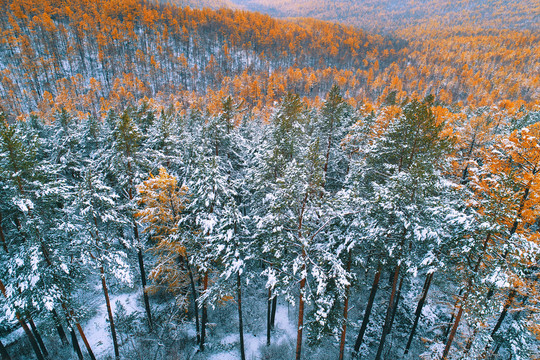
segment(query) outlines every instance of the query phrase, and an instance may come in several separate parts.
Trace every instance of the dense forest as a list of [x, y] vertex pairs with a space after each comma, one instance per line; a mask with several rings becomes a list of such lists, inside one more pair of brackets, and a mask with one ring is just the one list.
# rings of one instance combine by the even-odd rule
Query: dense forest
[[[540, 68], [539, 29], [533, 21], [539, 10], [534, 2], [459, 1], [363, 2], [252, 1], [158, 2], [146, 0], [0, 0], [0, 293], [0, 359], [215, 359], [540, 359], [540, 212]], [[272, 16], [303, 16], [281, 20], [246, 8], [269, 12]]]

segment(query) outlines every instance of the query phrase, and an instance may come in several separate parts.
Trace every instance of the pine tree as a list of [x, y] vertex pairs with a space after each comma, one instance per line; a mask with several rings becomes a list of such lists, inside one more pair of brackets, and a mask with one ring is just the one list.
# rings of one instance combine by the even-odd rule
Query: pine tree
[[[420, 230], [427, 225], [430, 214], [423, 210], [433, 202], [437, 202], [440, 196], [437, 184], [439, 178], [435, 164], [440, 161], [448, 150], [452, 140], [443, 133], [444, 121], [436, 118], [431, 110], [433, 100], [429, 97], [422, 101], [414, 100], [402, 104], [402, 110], [389, 119], [383, 116], [373, 130], [381, 134], [361, 147], [362, 151], [351, 176], [357, 179], [357, 193], [360, 198], [367, 196], [363, 201], [366, 205], [361, 215], [366, 218], [363, 222], [373, 223], [369, 228], [369, 237], [374, 240], [375, 251], [387, 265], [393, 266], [391, 291], [376, 359], [382, 356], [385, 341], [394, 321], [403, 280], [402, 268], [408, 269], [422, 257], [427, 248], [420, 246], [430, 237], [419, 238]], [[368, 306], [370, 310], [381, 271], [377, 270]], [[354, 352], [358, 351], [362, 336], [358, 336]], [[428, 227], [425, 231], [436, 232]]]
[[130, 244], [123, 239], [123, 230], [128, 221], [116, 208], [117, 194], [100, 179], [95, 173], [92, 164], [88, 164], [84, 174], [83, 180], [79, 186], [76, 197], [72, 205], [72, 215], [77, 221], [77, 234], [72, 245], [80, 251], [80, 261], [84, 264], [88, 264], [99, 271], [108, 314], [108, 318], [116, 359], [120, 359], [120, 353], [107, 282], [107, 275], [112, 275], [118, 279], [129, 284], [132, 279], [127, 261], [127, 255], [122, 251], [121, 247], [129, 248]]
[[[110, 183], [116, 187], [118, 193], [124, 195], [117, 202], [121, 207], [126, 217], [131, 219], [131, 228], [133, 235], [133, 243], [137, 254], [143, 297], [149, 330], [152, 331], [153, 327], [151, 312], [146, 286], [146, 274], [143, 254], [145, 245], [139, 234], [139, 228], [133, 215], [136, 210], [135, 187], [143, 178], [144, 174], [149, 167], [146, 163], [151, 160], [143, 157], [141, 151], [143, 137], [129, 109], [119, 117], [113, 112], [109, 113], [107, 121], [110, 127], [109, 140], [109, 145], [94, 155], [101, 156], [104, 160], [100, 165], [100, 170], [106, 173], [109, 178]], [[147, 122], [150, 127], [153, 122], [153, 116], [151, 112], [146, 115], [143, 107], [135, 116], [144, 119], [152, 118]]]
[[[25, 132], [26, 128], [25, 124], [8, 125], [1, 115], [1, 176], [5, 181], [3, 192], [6, 202], [2, 202], [3, 208], [9, 211], [13, 226], [6, 227], [2, 223], [2, 236], [12, 240], [4, 242], [5, 250], [9, 251], [5, 264], [6, 273], [2, 274], [4, 279], [6, 300], [18, 303], [16, 311], [27, 318], [43, 355], [47, 356], [48, 352], [34, 323], [33, 316], [45, 316], [42, 310], [48, 310], [53, 318], [62, 341], [65, 342], [65, 334], [54, 307], [62, 302], [63, 288], [69, 287], [73, 280], [66, 265], [68, 256], [62, 249], [65, 244], [55, 230], [60, 219], [60, 209], [67, 196], [68, 189], [56, 170], [47, 160], [41, 151], [40, 144], [34, 132]], [[10, 249], [6, 246], [9, 241]]]

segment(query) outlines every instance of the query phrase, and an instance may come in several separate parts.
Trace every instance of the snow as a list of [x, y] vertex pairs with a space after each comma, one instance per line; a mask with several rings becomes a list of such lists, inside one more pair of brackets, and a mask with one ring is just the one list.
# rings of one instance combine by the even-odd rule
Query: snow
[[233, 344], [239, 342], [239, 335], [237, 334], [231, 334], [221, 339], [220, 343], [223, 345], [228, 345]]
[[[290, 343], [296, 340], [296, 326], [289, 319], [289, 311], [286, 305], [282, 305], [278, 303], [275, 320], [275, 329], [272, 333], [272, 344], [279, 346], [285, 343]], [[244, 338], [246, 359], [261, 359], [261, 349], [266, 348], [266, 329], [264, 326], [261, 332], [257, 333], [244, 332]], [[239, 349], [239, 334], [234, 333], [224, 337], [219, 341], [220, 345], [232, 350], [218, 352], [209, 356], [208, 360], [236, 360], [240, 358]]]
[[[113, 347], [112, 340], [108, 326], [108, 317], [106, 305], [103, 296], [96, 299], [99, 304], [96, 315], [87, 322], [83, 327], [89, 342], [97, 358], [104, 358], [109, 355], [113, 354]], [[110, 295], [111, 304], [113, 315], [115, 314], [116, 308], [116, 302], [119, 301], [126, 310], [126, 313], [129, 314], [135, 311], [143, 311], [138, 305], [136, 299], [139, 295], [138, 291], [133, 293], [114, 295]]]
[[213, 355], [209, 357], [209, 360], [237, 360], [239, 356], [238, 353], [238, 351], [231, 351], [229, 352], [224, 352]]
[[283, 339], [287, 340], [291, 338], [296, 338], [296, 327], [289, 319], [289, 312], [287, 307], [278, 305], [276, 311], [275, 320], [275, 324], [276, 328], [283, 331], [282, 337], [278, 338], [278, 344]]

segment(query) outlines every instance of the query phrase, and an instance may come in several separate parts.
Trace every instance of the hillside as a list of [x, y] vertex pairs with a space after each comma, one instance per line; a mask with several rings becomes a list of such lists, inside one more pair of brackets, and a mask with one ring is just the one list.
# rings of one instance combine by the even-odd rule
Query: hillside
[[532, 1], [366, 1], [251, 1], [55, 0], [0, 0], [0, 360], [224, 360], [393, 359], [450, 360], [540, 360], [540, 32], [534, 22], [539, 10]]
[[277, 17], [309, 17], [352, 25], [365, 29], [389, 32], [405, 28], [418, 26], [441, 27], [467, 27], [471, 26], [483, 28], [525, 30], [539, 30], [538, 19], [540, 15], [540, 6], [536, 0], [515, 0], [509, 1], [487, 0], [461, 0], [457, 1], [439, 0], [413, 0], [409, 1], [389, 0], [365, 0], [361, 1], [345, 0], [332, 1], [326, 0], [319, 1], [303, 0], [232, 0], [236, 4], [249, 10], [264, 12]]
[[442, 102], [481, 106], [503, 100], [536, 103], [539, 97], [539, 33], [527, 31], [470, 29], [462, 32], [440, 29], [405, 28], [392, 37], [385, 37], [349, 27], [310, 19], [276, 20], [266, 15], [235, 10], [202, 10], [135, 1], [106, 1], [89, 3], [71, 0], [59, 7], [55, 1], [4, 2], [0, 5], [4, 15], [0, 21], [2, 40], [0, 44], [0, 84], [1, 104], [11, 115], [34, 111], [46, 112], [54, 102], [69, 109], [96, 113], [133, 99], [167, 96], [184, 92], [211, 94], [218, 91], [241, 97], [253, 107], [261, 108], [279, 99], [289, 90], [313, 98], [322, 96], [336, 83], [357, 102], [378, 101], [394, 90], [401, 99], [405, 94], [436, 95]]
[[[361, 65], [369, 53], [385, 53], [380, 62], [389, 63], [396, 57], [395, 46], [390, 40], [350, 28], [308, 19], [295, 22], [276, 20], [265, 15], [241, 11], [180, 8], [175, 6], [133, 1], [104, 1], [88, 3], [72, 0], [58, 7], [56, 1], [3, 2], [0, 28], [3, 35], [0, 49], [2, 78], [0, 92], [4, 100], [2, 106], [14, 113], [33, 111], [45, 107], [52, 99], [63, 98], [66, 102], [69, 94], [78, 94], [80, 103], [64, 105], [72, 109], [97, 111], [124, 96], [143, 97], [167, 96], [181, 90], [207, 93], [210, 89], [239, 94], [252, 104], [273, 103], [289, 90], [318, 95], [328, 90], [334, 81], [345, 72], [354, 77], [353, 68]], [[264, 94], [262, 98], [253, 99], [253, 94]]]

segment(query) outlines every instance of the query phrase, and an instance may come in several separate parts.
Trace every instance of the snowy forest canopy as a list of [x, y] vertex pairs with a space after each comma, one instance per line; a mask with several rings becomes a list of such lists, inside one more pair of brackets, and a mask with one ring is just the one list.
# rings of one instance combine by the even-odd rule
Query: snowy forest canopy
[[[208, 359], [212, 360], [249, 359], [535, 359], [540, 357], [538, 200], [540, 183], [539, 32], [535, 20], [540, 10], [529, 0], [419, 1], [402, 6], [395, 1], [279, 1], [279, 10], [346, 22], [356, 27], [307, 18], [278, 19], [259, 13], [238, 10], [180, 7], [185, 1], [121, 0], [0, 0], [0, 360], [36, 359]], [[239, 3], [271, 12], [277, 1], [203, 1], [210, 5]], [[384, 35], [366, 29], [384, 29]]]
[[[93, 352], [81, 325], [93, 315], [86, 302], [99, 290], [104, 294], [113, 345], [104, 356], [131, 358], [148, 354], [168, 359], [173, 353], [200, 358], [219, 350], [217, 333], [234, 334], [238, 317], [209, 328], [222, 307], [245, 315], [238, 340], [244, 356], [244, 326], [251, 333], [258, 320], [260, 333], [271, 345], [277, 307], [288, 302], [294, 310], [295, 344], [274, 348], [261, 346], [269, 358], [328, 356], [394, 358], [407, 354], [428, 359], [488, 356], [527, 359], [537, 353], [538, 319], [538, 171], [540, 159], [538, 112], [486, 117], [479, 113], [454, 113], [434, 102], [433, 97], [396, 102], [392, 95], [379, 107], [352, 108], [334, 86], [320, 107], [308, 106], [297, 94], [287, 94], [268, 119], [258, 118], [231, 97], [223, 98], [218, 112], [201, 109], [156, 108], [143, 102], [120, 113], [111, 110], [104, 118], [78, 117], [62, 109], [55, 114], [55, 122], [47, 124], [37, 117], [8, 125], [3, 114], [0, 131], [1, 199], [1, 245], [2, 335], [22, 326], [39, 358], [46, 352], [83, 357]], [[119, 302], [113, 314], [110, 291], [132, 294], [143, 310], [129, 314]], [[9, 357], [7, 348], [2, 347], [4, 359]]]

